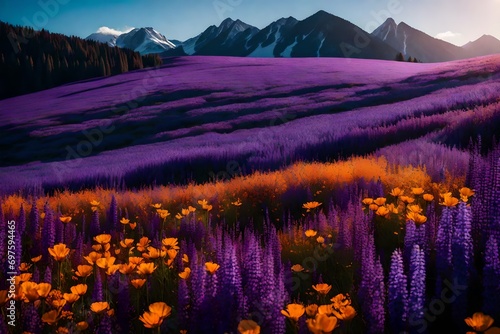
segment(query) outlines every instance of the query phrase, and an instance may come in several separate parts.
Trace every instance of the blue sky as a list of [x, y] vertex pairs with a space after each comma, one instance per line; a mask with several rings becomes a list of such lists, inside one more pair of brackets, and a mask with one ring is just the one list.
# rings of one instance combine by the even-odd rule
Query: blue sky
[[371, 32], [375, 26], [381, 24], [389, 14], [398, 22], [402, 21], [433, 36], [438, 36], [459, 46], [484, 34], [490, 34], [500, 39], [500, 0], [482, 0], [478, 1], [460, 0], [279, 0], [129, 0], [0, 0], [0, 20], [15, 24], [30, 25], [38, 29], [44, 28], [50, 31], [83, 37], [87, 36], [103, 26], [122, 31], [132, 27], [152, 26], [170, 39], [184, 40], [198, 34], [211, 24], [217, 25], [227, 17], [236, 18], [260, 28], [282, 17], [293, 16], [298, 19], [304, 19], [321, 9], [346, 19]]

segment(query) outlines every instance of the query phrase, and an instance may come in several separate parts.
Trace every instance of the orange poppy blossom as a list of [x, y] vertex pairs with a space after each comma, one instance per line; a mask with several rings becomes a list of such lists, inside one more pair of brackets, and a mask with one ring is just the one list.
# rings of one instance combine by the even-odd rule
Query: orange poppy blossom
[[334, 330], [337, 325], [337, 318], [334, 316], [329, 316], [325, 314], [317, 313], [314, 319], [307, 319], [306, 321], [308, 328], [313, 334], [317, 334], [330, 333]]
[[310, 211], [315, 209], [322, 205], [323, 204], [316, 201], [312, 201], [314, 202], [306, 202], [302, 207], [303, 209], [307, 209], [307, 212], [311, 212]]
[[163, 321], [158, 314], [146, 311], [142, 314], [144, 315], [139, 316], [139, 320], [144, 323], [144, 327], [149, 328], [156, 328], [160, 327], [163, 322]]
[[404, 191], [398, 187], [394, 188], [393, 188], [389, 194], [392, 196], [397, 197], [401, 196], [402, 194], [403, 196]]
[[213, 262], [206, 262], [205, 265], [206, 269], [209, 273], [213, 275], [220, 267], [221, 266]]
[[327, 293], [331, 290], [332, 286], [324, 283], [320, 283], [315, 285], [314, 285], [311, 287], [319, 293], [319, 294], [324, 295], [329, 294]]
[[68, 216], [61, 216], [60, 218], [59, 216], [59, 220], [63, 223], [66, 224], [70, 222], [72, 219], [72, 217]]
[[186, 267], [183, 272], [179, 273], [179, 277], [183, 279], [185, 279], [189, 278], [191, 271], [192, 270], [188, 267]]
[[43, 314], [41, 320], [46, 323], [50, 325], [52, 325], [56, 324], [59, 320], [59, 311], [55, 310], [52, 310]]
[[133, 285], [131, 286], [133, 286], [137, 289], [141, 288], [146, 282], [146, 279], [134, 279], [129, 282]]
[[81, 296], [86, 294], [88, 286], [85, 284], [77, 284], [79, 285], [72, 286], [70, 289], [71, 293]]
[[153, 263], [142, 263], [137, 266], [136, 271], [141, 275], [147, 275], [151, 274], [155, 271], [157, 267], [153, 265], [155, 264]]
[[306, 230], [305, 233], [306, 237], [313, 237], [317, 235], [317, 231], [310, 229]]
[[303, 266], [299, 264], [296, 264], [292, 266], [291, 269], [294, 272], [300, 272], [304, 271], [304, 267]]
[[300, 317], [305, 313], [305, 308], [302, 304], [291, 303], [286, 306], [286, 310], [281, 310], [281, 313], [288, 318], [296, 322], [297, 322]]
[[106, 244], [110, 243], [111, 239], [111, 235], [109, 234], [101, 234], [96, 236], [92, 239], [96, 242], [100, 244]]
[[97, 314], [100, 314], [105, 312], [109, 310], [110, 306], [109, 306], [108, 302], [93, 302], [90, 307], [91, 311]]
[[70, 251], [70, 250], [65, 244], [61, 243], [54, 245], [54, 247], [52, 248], [48, 248], [49, 253], [56, 261], [60, 262], [64, 260], [68, 255]]
[[[86, 277], [90, 276], [93, 272], [93, 267], [89, 265], [78, 265], [77, 267], [77, 271], [75, 271], [75, 275], [79, 277]], [[86, 259], [87, 261], [89, 260], [87, 259]]]
[[240, 334], [260, 334], [260, 326], [255, 322], [251, 320], [241, 320], [239, 323], [237, 328]]
[[472, 317], [469, 317], [465, 319], [466, 324], [472, 328], [476, 331], [481, 332], [483, 332], [490, 328], [494, 321], [492, 317], [481, 312], [475, 312]]

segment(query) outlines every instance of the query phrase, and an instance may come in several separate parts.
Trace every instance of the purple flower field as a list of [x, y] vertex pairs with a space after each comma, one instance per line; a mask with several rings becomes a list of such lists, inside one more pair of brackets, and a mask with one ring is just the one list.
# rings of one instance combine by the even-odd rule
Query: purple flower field
[[[0, 333], [15, 333], [8, 325], [7, 307], [11, 305], [23, 331], [35, 333], [230, 333], [260, 334], [306, 333], [499, 333], [500, 322], [500, 55], [442, 63], [427, 64], [372, 60], [324, 58], [271, 59], [193, 56], [166, 59], [161, 67], [75, 83], [0, 101], [1, 160], [0, 170], [0, 263], [5, 270], [0, 273]], [[11, 288], [4, 272], [17, 271]], [[9, 228], [14, 222], [18, 233], [9, 238]], [[17, 254], [8, 253], [13, 244]]]

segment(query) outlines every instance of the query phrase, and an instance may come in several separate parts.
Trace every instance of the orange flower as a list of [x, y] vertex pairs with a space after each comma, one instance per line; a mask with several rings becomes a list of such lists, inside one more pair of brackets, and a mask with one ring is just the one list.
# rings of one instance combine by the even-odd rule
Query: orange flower
[[420, 187], [416, 187], [418, 188], [412, 188], [412, 194], [417, 195], [417, 196], [422, 194], [424, 193], [424, 189]]
[[88, 286], [85, 284], [77, 284], [79, 285], [72, 286], [70, 289], [72, 293], [80, 296], [84, 295], [87, 291]]
[[377, 211], [379, 207], [377, 204], [370, 204], [369, 207], [369, 209], [373, 211]]
[[410, 211], [414, 213], [420, 213], [424, 210], [417, 204], [413, 205], [409, 205], [408, 204], [407, 209]]
[[64, 260], [67, 256], [69, 254], [70, 250], [65, 244], [61, 243], [59, 243], [52, 248], [48, 248], [48, 250], [50, 254], [56, 261], [60, 262]]
[[53, 325], [57, 323], [59, 319], [59, 312], [56, 310], [52, 310], [42, 315], [41, 321], [46, 323], [50, 325]]
[[446, 196], [443, 198], [443, 202], [442, 202], [439, 204], [448, 207], [453, 207], [457, 205], [459, 201], [457, 198], [450, 196]]
[[380, 206], [375, 213], [377, 214], [375, 215], [382, 216], [387, 216], [390, 212], [390, 210], [384, 206]]
[[166, 247], [167, 251], [169, 249], [173, 249], [177, 250], [181, 248], [178, 245], [178, 239], [176, 238], [165, 238], [162, 240], [162, 244]]
[[143, 263], [144, 259], [145, 258], [139, 257], [129, 257], [129, 263], [133, 264], [138, 265], [142, 263]]
[[39, 294], [40, 298], [46, 298], [49, 294], [52, 288], [51, 284], [49, 283], [42, 283], [44, 282], [37, 284], [37, 293]]
[[158, 209], [157, 208], [157, 212], [162, 219], [164, 219], [171, 214], [169, 212], [168, 210]]
[[382, 197], [380, 197], [376, 199], [375, 198], [374, 203], [379, 206], [383, 206], [386, 202], [386, 198]]
[[219, 265], [213, 262], [206, 262], [205, 265], [206, 269], [210, 274], [214, 274], [220, 267]]
[[150, 304], [149, 307], [149, 311], [156, 314], [162, 319], [164, 319], [168, 317], [171, 313], [172, 308], [165, 303], [163, 302], [155, 302], [157, 303]]
[[39, 255], [39, 256], [32, 258], [31, 259], [32, 262], [35, 263], [39, 262], [41, 260], [42, 256], [43, 255]]
[[62, 298], [60, 299], [58, 299], [52, 300], [51, 304], [53, 308], [59, 309], [65, 306], [66, 302], [66, 300]]
[[324, 237], [320, 236], [315, 240], [319, 243], [322, 244], [326, 241], [325, 240]]
[[138, 318], [144, 325], [144, 327], [149, 328], [155, 328], [160, 327], [163, 321], [164, 320], [160, 318], [158, 314], [149, 312], [144, 312], [144, 314]]
[[237, 201], [233, 202], [231, 202], [232, 205], [237, 206], [237, 207], [242, 205], [242, 203], [238, 197]]
[[362, 203], [366, 205], [370, 205], [374, 203], [372, 202], [375, 201], [371, 198], [366, 198], [362, 200]]
[[291, 269], [294, 272], [300, 272], [304, 271], [304, 267], [299, 264], [296, 264], [292, 266]]
[[255, 322], [251, 320], [241, 320], [238, 325], [238, 330], [240, 334], [260, 334], [260, 326]]
[[402, 195], [403, 195], [404, 191], [397, 187], [391, 190], [390, 195], [395, 196], [393, 197], [398, 197]]
[[306, 202], [302, 207], [303, 209], [307, 209], [307, 212], [311, 212], [310, 211], [315, 209], [322, 205], [323, 204], [316, 201], [312, 201], [314, 202]]
[[183, 279], [185, 279], [189, 278], [191, 271], [192, 270], [188, 267], [186, 267], [183, 272], [179, 273], [179, 277]]
[[329, 316], [333, 314], [333, 305], [331, 304], [326, 304], [328, 305], [323, 305], [319, 306], [318, 311], [319, 314], [324, 314]]
[[33, 265], [29, 264], [23, 262], [19, 267], [19, 270], [22, 272], [30, 270], [28, 269]]
[[109, 310], [110, 307], [109, 306], [108, 302], [93, 302], [90, 307], [91, 311], [97, 314], [100, 314], [105, 312]]
[[308, 230], [306, 230], [305, 233], [306, 237], [313, 237], [317, 235], [317, 231], [310, 229]]
[[72, 293], [65, 293], [64, 292], [63, 297], [68, 303], [72, 304], [79, 300], [80, 298], [80, 296], [76, 294]]
[[135, 229], [137, 225], [137, 224], [135, 221], [134, 223], [130, 223], [129, 226], [131, 229], [131, 230], [135, 230]]
[[424, 200], [428, 202], [430, 202], [434, 200], [434, 196], [430, 194], [424, 194], [423, 197]]
[[90, 253], [89, 254], [88, 256], [84, 256], [84, 259], [91, 265], [95, 264], [96, 263], [98, 259], [102, 258], [102, 254], [98, 253], [94, 251]]
[[140, 253], [141, 252], [147, 251], [146, 250], [150, 243], [150, 240], [146, 237], [141, 237], [141, 238], [137, 244], [137, 249]]
[[120, 273], [127, 275], [133, 273], [135, 270], [137, 265], [133, 263], [128, 263], [126, 264], [121, 264], [119, 269]]
[[130, 223], [130, 220], [125, 218], [122, 218], [120, 221], [120, 222], [122, 225], [126, 225]]
[[181, 214], [186, 216], [190, 213], [189, 210], [190, 209], [182, 209], [181, 212]]
[[142, 254], [144, 258], [149, 259], [156, 259], [160, 257], [162, 257], [162, 258], [166, 256], [166, 251], [162, 250], [149, 246], [147, 249], [148, 249], [148, 253], [144, 253]]
[[131, 284], [137, 289], [141, 288], [145, 283], [146, 281], [146, 279], [133, 279], [132, 281], [131, 279]]
[[109, 234], [101, 234], [99, 235], [98, 235], [93, 238], [94, 240], [95, 241], [100, 244], [106, 244], [110, 243], [111, 239], [111, 235]]
[[198, 200], [198, 204], [202, 206], [202, 207], [208, 205], [208, 202], [204, 199], [202, 200]]
[[460, 192], [460, 197], [462, 201], [467, 202], [469, 197], [475, 195], [475, 192], [469, 188], [465, 187], [461, 188], [459, 192]]
[[305, 308], [303, 305], [299, 304], [292, 303], [287, 305], [286, 310], [281, 310], [281, 313], [288, 318], [296, 322], [297, 322], [300, 317], [305, 313]]
[[311, 304], [307, 306], [305, 310], [308, 317], [313, 317], [317, 314], [318, 310], [318, 305], [316, 304]]
[[187, 254], [183, 254], [182, 261], [185, 263], [189, 263], [189, 258]]
[[351, 320], [356, 315], [356, 311], [355, 310], [351, 305], [346, 305], [348, 306], [343, 306], [339, 308], [339, 311], [335, 310], [333, 310], [333, 313], [338, 319], [343, 320]]
[[476, 331], [483, 332], [487, 330], [493, 324], [494, 320], [492, 317], [481, 312], [475, 312], [472, 317], [469, 317], [465, 319], [466, 324], [471, 327]]
[[313, 334], [317, 334], [330, 333], [334, 330], [337, 325], [337, 318], [333, 316], [329, 316], [325, 314], [318, 313], [314, 319], [307, 319], [306, 321], [308, 328]]
[[116, 259], [115, 257], [111, 257], [107, 258], [102, 258], [98, 259], [96, 263], [98, 267], [99, 267], [106, 270], [107, 269], [114, 265], [114, 263]]
[[89, 324], [85, 321], [80, 321], [82, 322], [78, 322], [76, 325], [77, 330], [81, 331], [85, 331], [89, 326]]
[[[77, 267], [77, 271], [75, 272], [76, 276], [81, 277], [87, 277], [91, 275], [93, 271], [93, 267], [88, 265], [78, 265]], [[88, 262], [88, 259], [87, 260]]]
[[127, 238], [127, 239], [120, 241], [120, 246], [124, 248], [129, 248], [133, 246], [134, 244], [134, 239]]
[[29, 282], [24, 282], [21, 284], [20, 291], [22, 295], [25, 302], [33, 302], [39, 299], [39, 295], [37, 291], [37, 283], [27, 281]]
[[401, 196], [400, 198], [402, 201], [408, 203], [406, 204], [410, 204], [414, 202], [415, 201], [414, 198], [407, 196]]
[[412, 220], [415, 224], [420, 225], [426, 222], [427, 221], [427, 217], [418, 213], [410, 212], [406, 216], [408, 220]]
[[62, 216], [59, 218], [61, 222], [65, 224], [69, 223], [72, 219], [72, 217], [68, 216]]
[[322, 283], [314, 285], [311, 287], [318, 292], [320, 294], [324, 295], [328, 294], [328, 293], [331, 289], [331, 285], [325, 284], [326, 283]]
[[90, 203], [90, 205], [96, 207], [94, 206], [99, 206], [100, 204], [101, 203], [95, 200], [92, 200]]
[[161, 208], [161, 204], [159, 203], [155, 203], [157, 204], [152, 204], [150, 205], [152, 208], [159, 209]]
[[137, 266], [137, 272], [142, 275], [146, 275], [151, 274], [155, 271], [157, 267], [154, 266], [154, 263], [141, 263], [141, 264]]

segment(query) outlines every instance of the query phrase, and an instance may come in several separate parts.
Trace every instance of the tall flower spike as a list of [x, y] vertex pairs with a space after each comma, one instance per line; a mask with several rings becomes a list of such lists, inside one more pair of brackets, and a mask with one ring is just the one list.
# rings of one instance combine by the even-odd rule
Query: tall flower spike
[[410, 264], [410, 281], [409, 304], [409, 314], [413, 321], [422, 321], [424, 318], [425, 290], [425, 281], [426, 277], [425, 264], [425, 255], [418, 245], [415, 245], [412, 252]]
[[500, 314], [500, 294], [497, 292], [500, 291], [500, 282], [498, 278], [500, 277], [500, 266], [499, 249], [497, 241], [494, 236], [490, 236], [486, 245], [486, 250], [484, 254], [483, 284], [483, 310], [488, 314]]
[[389, 276], [388, 299], [388, 304], [390, 323], [394, 333], [399, 333], [405, 330], [405, 326], [408, 315], [408, 300], [407, 277], [404, 271], [403, 259], [399, 248], [393, 252], [391, 259], [391, 264]]

